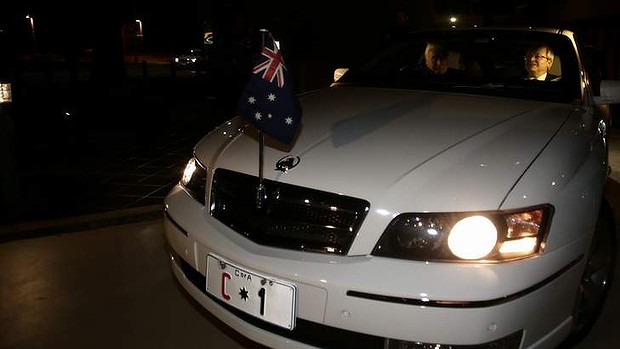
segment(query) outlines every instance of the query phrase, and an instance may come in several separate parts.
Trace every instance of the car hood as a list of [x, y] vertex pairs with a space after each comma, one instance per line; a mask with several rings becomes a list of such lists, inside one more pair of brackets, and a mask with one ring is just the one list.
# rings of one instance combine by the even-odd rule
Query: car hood
[[[376, 209], [391, 216], [404, 211], [451, 211], [497, 209], [513, 186], [558, 130], [573, 109], [571, 105], [525, 100], [419, 91], [350, 87], [333, 87], [301, 95], [302, 125], [297, 139], [288, 148], [266, 137], [264, 152], [264, 178], [365, 199]], [[213, 131], [196, 146], [195, 154], [202, 163], [210, 168], [220, 167], [255, 175], [259, 173], [259, 145], [256, 129], [237, 118]], [[276, 162], [286, 156], [298, 157], [299, 164], [285, 172], [276, 169]]]

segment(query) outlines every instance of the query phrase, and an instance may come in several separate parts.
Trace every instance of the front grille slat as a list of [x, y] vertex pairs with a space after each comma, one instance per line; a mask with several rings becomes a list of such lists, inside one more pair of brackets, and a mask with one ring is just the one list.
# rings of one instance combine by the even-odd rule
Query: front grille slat
[[211, 215], [235, 231], [260, 244], [283, 248], [327, 253], [346, 254], [369, 209], [369, 204], [366, 200], [264, 179], [265, 197], [262, 206], [258, 208], [256, 202], [259, 181], [257, 177], [220, 168], [215, 170], [211, 192]]

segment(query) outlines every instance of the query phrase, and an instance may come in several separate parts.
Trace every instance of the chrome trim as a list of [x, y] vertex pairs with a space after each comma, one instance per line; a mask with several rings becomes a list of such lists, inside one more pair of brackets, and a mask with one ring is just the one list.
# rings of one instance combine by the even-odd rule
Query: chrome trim
[[534, 285], [516, 293], [500, 298], [478, 301], [461, 301], [439, 300], [426, 300], [393, 296], [373, 294], [369, 293], [350, 290], [346, 291], [347, 296], [390, 303], [440, 308], [481, 308], [495, 306], [509, 302], [533, 292], [552, 282], [581, 261], [584, 257], [583, 254], [549, 277]]
[[167, 207], [164, 207], [164, 212], [165, 218], [167, 218], [183, 235], [188, 236], [188, 232], [177, 223], [172, 217], [169, 213]]

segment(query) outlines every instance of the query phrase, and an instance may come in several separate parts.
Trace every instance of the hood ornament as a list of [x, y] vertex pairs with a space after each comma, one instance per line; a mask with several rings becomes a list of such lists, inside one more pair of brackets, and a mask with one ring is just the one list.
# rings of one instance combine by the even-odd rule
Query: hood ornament
[[300, 160], [299, 156], [294, 156], [288, 155], [283, 157], [276, 162], [275, 169], [276, 170], [280, 171], [285, 172], [295, 167], [299, 164]]

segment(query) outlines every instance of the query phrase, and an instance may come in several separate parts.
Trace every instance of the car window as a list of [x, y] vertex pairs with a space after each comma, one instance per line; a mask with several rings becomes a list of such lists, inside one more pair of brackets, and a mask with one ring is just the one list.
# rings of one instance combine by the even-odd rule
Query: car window
[[[430, 32], [413, 34], [409, 39], [401, 41], [373, 55], [370, 60], [356, 69], [351, 69], [338, 81], [344, 83], [378, 87], [447, 90], [469, 93], [568, 102], [581, 98], [580, 75], [578, 63], [571, 40], [562, 35], [549, 33], [524, 31], [519, 33], [512, 31], [458, 30], [460, 31]], [[544, 43], [552, 49], [553, 58], [536, 56], [543, 61], [548, 60], [552, 63], [548, 71], [549, 81], [528, 80], [525, 67], [526, 53], [530, 47], [537, 43]], [[425, 64], [425, 52], [429, 41], [441, 47], [449, 74], [438, 76], [426, 72]]]

